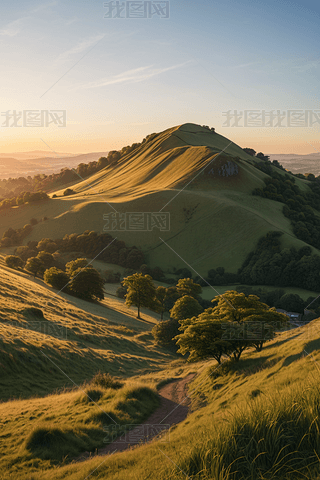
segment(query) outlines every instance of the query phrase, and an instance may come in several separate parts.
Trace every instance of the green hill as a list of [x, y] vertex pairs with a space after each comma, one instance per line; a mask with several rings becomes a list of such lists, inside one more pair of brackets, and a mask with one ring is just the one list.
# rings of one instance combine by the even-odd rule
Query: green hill
[[[170, 216], [170, 231], [160, 231], [157, 227], [150, 231], [140, 231], [131, 229], [109, 232], [130, 246], [134, 245], [143, 250], [150, 266], [161, 266], [164, 270], [185, 267], [185, 261], [204, 277], [209, 269], [223, 266], [228, 272], [236, 272], [248, 254], [255, 246], [259, 238], [270, 230], [278, 230], [284, 233], [281, 239], [283, 246], [295, 246], [299, 248], [306, 244], [293, 235], [289, 219], [282, 214], [283, 205], [275, 201], [251, 195], [253, 189], [263, 187], [266, 174], [254, 167], [257, 159], [246, 154], [240, 147], [221, 135], [194, 124], [185, 124], [152, 136], [150, 140], [142, 144], [131, 153], [121, 158], [117, 165], [107, 167], [88, 179], [75, 184], [72, 188], [77, 193], [65, 198], [62, 190], [55, 192], [58, 197], [44, 204], [20, 206], [1, 213], [2, 221], [1, 230], [2, 234], [8, 227], [20, 228], [32, 217], [39, 219], [47, 215], [48, 220], [35, 226], [32, 232], [24, 241], [46, 238], [62, 238], [65, 234], [80, 233], [86, 230], [104, 231], [108, 227], [102, 216], [116, 211], [119, 215], [131, 212], [167, 212]], [[296, 178], [296, 183], [304, 192], [309, 190], [307, 181]], [[273, 167], [280, 174], [286, 173]]]

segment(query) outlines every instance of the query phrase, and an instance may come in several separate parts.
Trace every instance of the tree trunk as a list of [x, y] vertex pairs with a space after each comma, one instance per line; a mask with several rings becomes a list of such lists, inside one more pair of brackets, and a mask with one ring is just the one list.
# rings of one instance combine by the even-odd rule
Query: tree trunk
[[138, 313], [137, 318], [140, 319], [141, 319], [140, 314], [140, 306], [136, 307], [138, 308]]

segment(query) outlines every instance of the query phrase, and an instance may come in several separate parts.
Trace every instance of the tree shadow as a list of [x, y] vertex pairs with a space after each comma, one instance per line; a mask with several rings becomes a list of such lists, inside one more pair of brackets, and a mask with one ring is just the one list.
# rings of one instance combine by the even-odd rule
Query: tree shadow
[[312, 351], [316, 350], [320, 350], [320, 338], [317, 338], [307, 343], [305, 346], [306, 353], [308, 354]]
[[273, 348], [276, 344], [277, 346], [282, 345], [287, 342], [293, 339], [298, 337], [304, 333], [302, 332], [299, 333], [293, 336], [291, 336], [283, 340], [278, 341], [274, 343], [265, 345], [264, 343], [263, 350], [265, 350], [269, 348]]
[[295, 361], [296, 361], [304, 357], [303, 352], [298, 353], [293, 355], [291, 355], [284, 359], [283, 364], [282, 362], [282, 367], [288, 366], [289, 365]]

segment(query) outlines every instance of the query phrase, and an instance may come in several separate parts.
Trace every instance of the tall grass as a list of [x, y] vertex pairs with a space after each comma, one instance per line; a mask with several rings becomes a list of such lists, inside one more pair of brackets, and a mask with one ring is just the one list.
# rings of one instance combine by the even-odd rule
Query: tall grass
[[213, 431], [204, 444], [194, 449], [180, 467], [193, 478], [231, 480], [274, 480], [306, 478], [305, 473], [313, 467], [319, 466], [320, 448], [320, 389], [317, 381], [313, 381], [302, 391], [297, 387], [287, 387], [285, 392], [259, 397], [253, 400], [244, 407], [237, 408], [230, 418], [227, 425], [219, 425], [219, 429]]

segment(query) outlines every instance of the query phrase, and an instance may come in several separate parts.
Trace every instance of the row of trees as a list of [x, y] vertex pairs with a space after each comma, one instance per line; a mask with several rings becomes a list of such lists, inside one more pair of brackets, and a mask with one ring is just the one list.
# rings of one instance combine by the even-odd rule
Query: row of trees
[[[38, 251], [45, 251], [49, 253], [62, 252], [81, 252], [81, 254], [92, 258], [98, 256], [101, 261], [118, 265], [135, 270], [139, 269], [145, 262], [144, 256], [141, 250], [136, 247], [126, 247], [125, 242], [118, 240], [114, 240], [112, 236], [106, 233], [99, 234], [96, 232], [88, 230], [81, 234], [75, 234], [65, 235], [63, 239], [57, 239], [53, 240], [49, 238], [44, 238], [38, 242], [34, 241], [28, 242], [27, 246], [20, 246], [15, 251], [15, 255], [19, 256], [25, 261], [29, 258], [36, 255]], [[110, 244], [108, 248], [105, 247]], [[10, 243], [13, 245], [16, 243]]]
[[264, 179], [266, 186], [263, 188], [257, 188], [253, 190], [252, 194], [261, 196], [279, 202], [284, 203], [283, 213], [291, 222], [295, 236], [309, 244], [319, 249], [320, 247], [320, 218], [315, 213], [313, 209], [320, 211], [320, 185], [314, 183], [310, 185], [312, 191], [307, 193], [302, 191], [295, 183], [294, 177], [287, 174], [281, 175], [272, 170], [267, 172], [271, 178]]
[[[30, 234], [32, 230], [34, 225], [38, 224], [38, 220], [32, 217], [29, 224], [27, 224], [22, 228], [18, 229], [14, 229], [10, 227], [9, 229], [5, 231], [0, 241], [0, 247], [7, 247], [20, 245], [26, 237]], [[44, 217], [39, 221], [46, 221], [48, 217]]]
[[0, 210], [2, 210], [16, 206], [22, 205], [28, 203], [35, 203], [40, 201], [49, 200], [49, 197], [46, 192], [40, 191], [33, 193], [29, 191], [25, 192], [23, 191], [16, 197], [11, 198], [2, 200], [0, 203]]
[[39, 276], [48, 284], [57, 289], [86, 300], [102, 300], [104, 296], [103, 286], [105, 281], [96, 269], [89, 265], [85, 258], [79, 258], [66, 264], [63, 269], [58, 267], [54, 256], [50, 253], [42, 251], [35, 256], [30, 258], [25, 262], [18, 256], [14, 255], [10, 255], [5, 258], [7, 266], [14, 269], [23, 269], [32, 274], [34, 277]]
[[[202, 288], [191, 279], [187, 278], [180, 279], [175, 287], [167, 287], [160, 286], [156, 288], [150, 275], [145, 275], [141, 272], [125, 277], [121, 284], [125, 287], [125, 292], [123, 296], [126, 300], [127, 306], [135, 305], [138, 311], [137, 318], [141, 318], [140, 315], [141, 307], [149, 308], [161, 314], [161, 321], [163, 318], [163, 314], [173, 308], [177, 309], [174, 318], [180, 318], [184, 317], [178, 314], [180, 310], [189, 314], [196, 312], [199, 307], [202, 312], [203, 309], [199, 303]], [[185, 300], [181, 301], [182, 297]], [[196, 311], [194, 308], [196, 304]]]
[[[219, 364], [223, 355], [231, 356], [238, 362], [244, 350], [254, 346], [257, 351], [261, 351], [265, 342], [274, 338], [276, 330], [287, 324], [288, 319], [286, 315], [279, 313], [273, 308], [260, 301], [259, 297], [230, 290], [223, 295], [216, 296], [212, 302], [215, 306], [204, 310], [198, 301], [202, 289], [200, 285], [194, 283], [192, 279], [179, 279], [176, 288], [176, 293], [178, 297], [170, 311], [170, 320], [162, 321], [153, 328], [152, 332], [157, 343], [167, 346], [177, 344], [178, 352], [184, 355], [188, 354], [189, 361], [195, 361], [210, 357], [215, 358]], [[141, 319], [140, 312], [142, 306], [162, 312], [167, 291], [163, 286], [156, 289], [150, 276], [138, 273], [124, 279], [123, 283], [128, 290], [125, 296], [126, 304], [137, 306], [138, 312], [137, 316]]]
[[282, 232], [277, 231], [275, 232], [270, 232], [259, 240], [256, 248], [249, 254], [238, 272], [241, 283], [249, 285], [267, 285], [283, 287], [287, 286], [298, 287], [315, 291], [320, 290], [320, 256], [313, 254], [311, 248], [307, 246], [297, 249], [293, 247], [281, 249], [280, 238]]
[[274, 307], [285, 310], [289, 312], [295, 312], [303, 314], [305, 309], [312, 303], [312, 310], [313, 310], [320, 314], [320, 298], [316, 302], [316, 297], [312, 296], [308, 297], [306, 301], [297, 294], [289, 293], [285, 293], [285, 290], [279, 288], [272, 290], [267, 290], [262, 287], [257, 287], [245, 285], [241, 285], [236, 287], [236, 291], [244, 293], [248, 295], [252, 294], [258, 296], [262, 302], [267, 304], [270, 307]]

